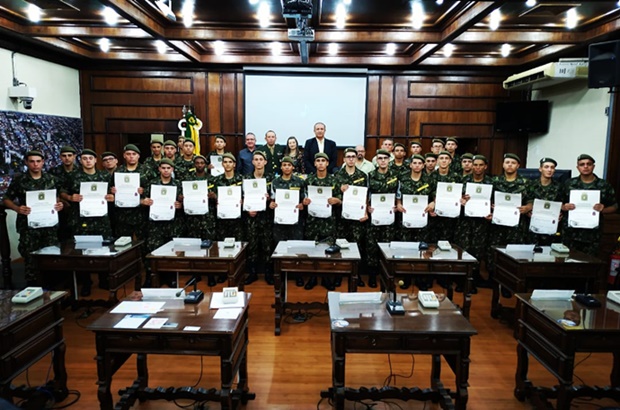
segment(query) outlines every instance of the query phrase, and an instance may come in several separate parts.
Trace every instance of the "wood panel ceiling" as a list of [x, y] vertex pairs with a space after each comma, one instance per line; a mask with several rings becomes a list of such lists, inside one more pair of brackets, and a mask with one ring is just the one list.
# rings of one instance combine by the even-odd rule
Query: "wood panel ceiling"
[[[437, 69], [527, 67], [564, 57], [587, 56], [587, 44], [620, 38], [620, 7], [616, 1], [539, 1], [531, 7], [524, 1], [418, 1], [424, 11], [423, 27], [414, 30], [411, 23], [412, 2], [408, 0], [353, 0], [346, 6], [347, 14], [344, 30], [337, 28], [335, 13], [341, 0], [314, 0], [312, 15], [307, 24], [315, 30], [315, 39], [308, 44], [308, 66], [366, 67], [386, 70]], [[171, 21], [156, 7], [155, 0], [0, 0], [0, 46], [24, 53], [53, 56], [67, 64], [82, 67], [143, 65], [156, 66], [222, 66], [237, 67], [251, 65], [302, 65], [299, 42], [289, 40], [287, 29], [296, 27], [295, 19], [283, 18], [281, 0], [261, 0], [255, 5], [248, 0], [194, 0], [193, 25], [187, 29], [183, 23], [183, 0], [170, 0], [176, 21]], [[269, 27], [261, 27], [257, 15], [262, 2], [269, 4], [270, 14]], [[41, 7], [41, 20], [36, 24], [29, 20], [27, 10], [31, 3]], [[103, 11], [106, 5], [120, 16], [113, 27], [105, 22]], [[499, 28], [490, 30], [491, 13], [498, 9], [501, 16]], [[576, 26], [571, 29], [566, 27], [568, 10], [576, 11]], [[107, 53], [100, 50], [99, 41], [104, 37], [111, 42]], [[510, 44], [511, 54], [505, 58], [501, 53], [501, 45]], [[164, 54], [158, 51], [154, 40], [163, 40], [166, 46]], [[455, 47], [452, 56], [446, 56], [443, 49], [449, 42]], [[395, 43], [395, 53], [389, 56], [385, 50], [388, 43]], [[272, 55], [273, 42], [280, 42], [280, 55]], [[216, 54], [215, 41], [223, 42], [223, 55]], [[337, 43], [337, 54], [329, 54], [329, 43]]]

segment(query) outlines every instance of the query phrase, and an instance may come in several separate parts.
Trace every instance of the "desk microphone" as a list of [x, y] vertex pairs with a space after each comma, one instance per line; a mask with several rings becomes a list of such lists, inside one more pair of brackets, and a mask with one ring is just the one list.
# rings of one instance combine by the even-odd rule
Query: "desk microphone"
[[[404, 315], [405, 311], [401, 301], [398, 301], [397, 298], [396, 286], [394, 285], [393, 297], [386, 302], [386, 309], [390, 315]], [[404, 281], [400, 280], [399, 279], [398, 284], [400, 286], [404, 285]]]
[[201, 279], [201, 277], [196, 275], [191, 278], [181, 290], [176, 293], [176, 297], [180, 297], [184, 290], [190, 286], [194, 284], [194, 290], [190, 292], [185, 296], [184, 303], [189, 304], [196, 304], [200, 302], [204, 297], [204, 293], [197, 289], [197, 284]]

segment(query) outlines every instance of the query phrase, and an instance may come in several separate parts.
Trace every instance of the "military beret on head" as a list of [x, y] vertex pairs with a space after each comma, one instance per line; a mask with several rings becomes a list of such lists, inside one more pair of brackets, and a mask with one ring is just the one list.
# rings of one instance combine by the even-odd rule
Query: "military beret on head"
[[68, 152], [76, 154], [76, 149], [71, 146], [67, 145], [61, 147], [60, 153], [64, 153]]
[[159, 140], [151, 140], [150, 144], [152, 145], [155, 144], [163, 145], [163, 142]]
[[587, 154], [582, 154], [578, 156], [577, 161], [585, 160], [589, 160], [595, 163], [595, 161], [593, 157]]
[[164, 142], [164, 146], [172, 146], [176, 148], [177, 146], [177, 144], [172, 140], [167, 140]]
[[542, 165], [546, 162], [550, 162], [551, 163], [555, 165], [553, 166], [557, 166], [557, 161], [552, 158], [546, 157], [544, 157], [540, 159], [540, 165]]
[[399, 146], [403, 148], [405, 151], [406, 149], [406, 148], [404, 144], [400, 143], [396, 143], [395, 145], [394, 143], [394, 148], [399, 147]]
[[517, 155], [513, 153], [506, 153], [503, 158], [506, 159], [513, 159], [517, 161], [519, 163], [521, 163], [520, 157]]
[[124, 152], [129, 151], [133, 151], [139, 154], [141, 154], [141, 152], [139, 148], [134, 144], [128, 144], [123, 148]]
[[84, 155], [91, 155], [95, 157], [97, 157], [97, 155], [95, 151], [91, 149], [83, 149], [81, 153], [82, 157]]
[[429, 152], [424, 155], [425, 158], [433, 158], [437, 159], [437, 154], [436, 154], [432, 152]]
[[412, 162], [415, 159], [417, 159], [423, 162], [425, 161], [425, 159], [422, 155], [418, 154], [414, 154], [411, 158]]
[[451, 153], [445, 150], [443, 150], [439, 152], [438, 156], [444, 155], [448, 155], [451, 159], [452, 157]]
[[191, 139], [187, 138], [189, 139], [185, 139], [184, 142], [184, 143], [188, 143], [188, 142], [192, 144], [193, 145], [195, 145], [195, 142]]
[[455, 143], [458, 144], [458, 140], [454, 137], [448, 137], [447, 139], [446, 137], [446, 142], [449, 142], [450, 141]]
[[43, 159], [45, 158], [44, 154], [39, 150], [31, 150], [26, 153], [26, 158], [30, 157], [31, 156], [38, 156], [42, 158]]
[[410, 143], [410, 145], [417, 145], [421, 146], [421, 142], [418, 140], [412, 140]]
[[320, 152], [319, 152], [315, 154], [314, 157], [315, 160], [319, 158], [323, 158], [329, 162], [329, 157], [326, 153]]
[[222, 159], [223, 159], [227, 158], [233, 160], [231, 161], [236, 162], [236, 160], [235, 156], [231, 153], [228, 152], [222, 155]]
[[197, 155], [194, 157], [194, 161], [195, 163], [196, 159], [202, 159], [206, 164], [207, 160], [206, 157], [202, 155]]
[[488, 162], [487, 158], [484, 155], [478, 154], [473, 157], [474, 162], [476, 160], [482, 160], [486, 165]]
[[289, 156], [284, 156], [281, 161], [281, 163], [289, 163], [294, 165], [294, 160]]
[[267, 157], [265, 152], [259, 150], [255, 150], [253, 153], [253, 157], [255, 156], [259, 156], [263, 157], [263, 159], [267, 160]]
[[474, 156], [474, 155], [470, 153], [466, 153], [461, 156], [461, 160], [466, 159], [473, 160]]
[[357, 151], [353, 148], [349, 147], [344, 150], [344, 154], [351, 153], [357, 154]]
[[102, 159], [106, 157], [111, 156], [115, 158], [117, 158], [117, 156], [114, 152], [108, 151], [106, 151], [102, 153], [101, 156]]
[[442, 144], [443, 145], [444, 145], [444, 141], [438, 138], [433, 138], [432, 141], [432, 143], [436, 143], [437, 142]]
[[384, 155], [389, 157], [390, 155], [390, 154], [387, 150], [383, 149], [378, 149], [376, 152], [377, 157], [379, 155]]
[[165, 164], [170, 166], [175, 167], [175, 165], [173, 161], [171, 159], [167, 158], [163, 158], [159, 163], [160, 166]]
[[218, 139], [224, 140], [222, 141], [226, 142], [226, 138], [224, 136], [220, 135], [216, 135], [215, 137], [216, 141]]

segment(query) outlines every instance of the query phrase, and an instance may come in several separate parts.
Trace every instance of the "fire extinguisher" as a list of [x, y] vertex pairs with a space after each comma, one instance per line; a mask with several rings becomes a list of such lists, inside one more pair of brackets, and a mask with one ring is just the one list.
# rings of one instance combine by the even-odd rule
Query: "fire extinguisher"
[[611, 286], [618, 286], [618, 277], [620, 270], [620, 238], [619, 236], [615, 250], [612, 253], [610, 257], [610, 269], [608, 275], [608, 284]]

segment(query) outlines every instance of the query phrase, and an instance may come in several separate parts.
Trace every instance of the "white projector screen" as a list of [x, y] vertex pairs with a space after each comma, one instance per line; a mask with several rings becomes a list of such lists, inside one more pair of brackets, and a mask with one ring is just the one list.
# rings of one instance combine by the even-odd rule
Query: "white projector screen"
[[367, 81], [365, 76], [286, 75], [245, 74], [245, 131], [257, 134], [257, 144], [265, 144], [264, 135], [269, 130], [276, 131], [277, 143], [284, 145], [290, 136], [295, 136], [302, 147], [307, 139], [314, 137], [313, 127], [316, 122], [323, 122], [326, 126], [326, 138], [333, 140], [340, 147], [351, 147], [364, 144], [366, 117], [366, 109]]

